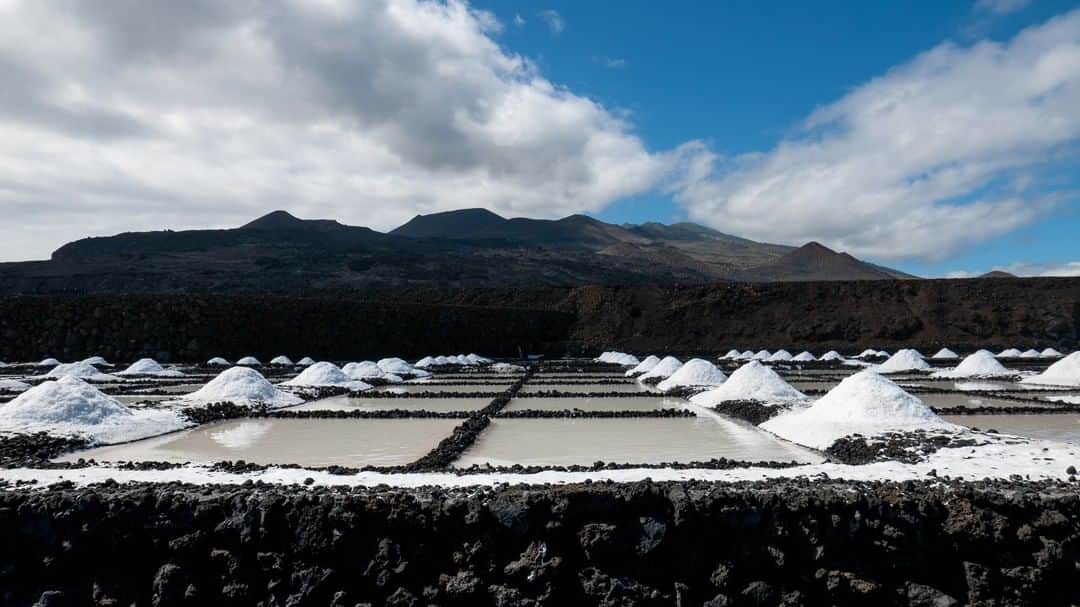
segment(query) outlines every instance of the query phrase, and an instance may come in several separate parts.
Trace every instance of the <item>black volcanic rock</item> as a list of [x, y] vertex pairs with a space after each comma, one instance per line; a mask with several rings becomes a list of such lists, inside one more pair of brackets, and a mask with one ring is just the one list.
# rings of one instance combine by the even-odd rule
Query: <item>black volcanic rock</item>
[[1016, 275], [1006, 271], [1000, 270], [992, 270], [994, 271], [987, 272], [979, 276], [979, 278], [1017, 278]]

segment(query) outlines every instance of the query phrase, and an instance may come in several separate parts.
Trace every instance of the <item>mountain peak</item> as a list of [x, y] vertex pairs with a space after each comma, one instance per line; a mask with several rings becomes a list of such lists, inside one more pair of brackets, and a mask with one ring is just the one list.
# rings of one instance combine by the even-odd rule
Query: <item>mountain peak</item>
[[501, 216], [489, 210], [481, 208], [468, 208], [458, 210], [448, 211], [416, 216], [408, 222], [390, 232], [391, 234], [413, 238], [467, 238], [473, 235], [495, 227], [500, 226], [508, 221]]
[[252, 221], [243, 225], [240, 229], [278, 230], [290, 228], [305, 224], [304, 221], [284, 210], [275, 210]]

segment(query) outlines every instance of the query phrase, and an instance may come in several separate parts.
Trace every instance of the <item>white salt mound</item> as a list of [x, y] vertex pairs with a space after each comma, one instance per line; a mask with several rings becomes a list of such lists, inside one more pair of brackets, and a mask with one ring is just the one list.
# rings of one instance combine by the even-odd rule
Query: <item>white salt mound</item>
[[503, 362], [491, 364], [490, 370], [496, 373], [523, 373], [526, 369], [521, 366]]
[[748, 350], [742, 352], [737, 358], [740, 360], [750, 360], [754, 358], [755, 354], [753, 351]]
[[103, 373], [92, 365], [82, 362], [62, 364], [53, 367], [44, 377], [74, 377], [89, 381], [112, 381], [117, 379], [115, 376]]
[[768, 350], [763, 349], [753, 354], [751, 358], [754, 360], [765, 360], [769, 359], [772, 355]]
[[688, 361], [668, 378], [660, 382], [657, 386], [661, 391], [666, 391], [681, 387], [704, 387], [721, 385], [726, 379], [726, 375], [712, 363], [702, 359], [695, 358]]
[[252, 356], [246, 356], [239, 359], [238, 358], [237, 365], [254, 366], [260, 366], [261, 362], [256, 358]]
[[299, 366], [309, 366], [315, 364], [316, 361], [310, 357], [305, 356], [296, 363]]
[[800, 401], [805, 400], [806, 396], [784, 381], [775, 371], [757, 361], [751, 361], [737, 369], [723, 384], [712, 390], [696, 395], [690, 399], [693, 403], [705, 406], [712, 406], [726, 401], [751, 400], [769, 403]]
[[12, 379], [0, 379], [0, 392], [22, 392], [31, 388], [30, 384], [20, 381]]
[[636, 366], [640, 362], [635, 356], [625, 353], [613, 351], [603, 353], [594, 360], [597, 362], [612, 364], [616, 364], [624, 366]]
[[228, 366], [232, 364], [229, 361], [223, 358], [219, 357], [213, 357], [206, 362], [207, 366]]
[[135, 410], [130, 409], [79, 378], [66, 376], [56, 381], [45, 382], [26, 391], [8, 403], [0, 406], [0, 432], [32, 433], [41, 432], [63, 436], [80, 435], [96, 443], [113, 443], [139, 439], [180, 429], [191, 424], [181, 418], [175, 411], [146, 409]]
[[274, 365], [289, 366], [293, 366], [294, 364], [292, 360], [286, 356], [280, 355], [271, 359], [270, 364]]
[[883, 363], [874, 368], [879, 373], [893, 373], [916, 370], [924, 370], [930, 368], [930, 364], [926, 362], [922, 355], [917, 350], [911, 349], [903, 349], [898, 351]]
[[932, 359], [941, 360], [951, 360], [959, 358], [958, 354], [950, 349], [946, 348], [943, 348], [932, 356]]
[[1080, 386], [1080, 352], [1075, 352], [1051, 365], [1040, 374], [1022, 379], [1020, 383], [1068, 386]]
[[639, 379], [643, 380], [653, 378], [657, 378], [664, 379], [672, 376], [682, 366], [682, 362], [678, 359], [672, 356], [667, 356], [649, 371], [642, 375]]
[[1038, 350], [1030, 349], [1025, 351], [1020, 354], [1020, 358], [1029, 359], [1041, 358], [1041, 354]]
[[856, 434], [869, 437], [889, 432], [932, 429], [954, 431], [961, 428], [941, 419], [919, 399], [906, 392], [890, 380], [870, 370], [865, 370], [848, 377], [809, 407], [784, 413], [763, 423], [760, 427], [790, 441], [812, 448], [824, 450], [840, 438]]
[[419, 368], [427, 368], [433, 366], [435, 363], [435, 358], [428, 356], [426, 356], [413, 364], [414, 367]]
[[871, 349], [866, 349], [858, 355], [857, 354], [856, 358], [869, 358], [876, 357], [879, 355], [877, 350]]
[[107, 361], [104, 357], [100, 356], [93, 356], [80, 361], [88, 364], [98, 366], [111, 367], [113, 365]]
[[781, 349], [774, 353], [769, 356], [766, 360], [770, 362], [782, 362], [791, 361], [793, 357], [787, 350]]
[[654, 355], [650, 355], [624, 374], [629, 377], [646, 373], [650, 371], [654, 368], [661, 362], [660, 358]]
[[60, 361], [54, 358], [45, 358], [34, 365], [41, 367], [50, 367], [55, 366], [60, 364]]
[[831, 350], [820, 357], [820, 360], [825, 361], [842, 360], [843, 356], [835, 350]]
[[1021, 350], [1014, 348], [1008, 348], [997, 354], [997, 357], [1002, 358], [1019, 358], [1022, 354]]
[[356, 380], [349, 376], [340, 368], [329, 362], [320, 362], [306, 368], [294, 378], [283, 383], [283, 385], [302, 387], [339, 386], [357, 390], [371, 389], [370, 385], [362, 381]]
[[246, 367], [233, 367], [224, 371], [197, 391], [183, 396], [181, 401], [197, 403], [205, 403], [221, 401], [229, 401], [239, 404], [252, 404], [260, 401], [274, 407], [288, 406], [302, 402], [301, 398], [278, 389], [269, 382], [256, 370]]
[[811, 362], [817, 360], [815, 356], [811, 353], [807, 351], [803, 351], [797, 355], [792, 358], [793, 361], [800, 362]]
[[126, 376], [145, 376], [168, 377], [178, 377], [183, 376], [183, 373], [165, 368], [153, 359], [149, 358], [143, 358], [133, 363], [126, 369], [117, 373], [117, 375]]
[[737, 358], [742, 354], [738, 350], [733, 349], [728, 352], [719, 358], [722, 360], [732, 360]]
[[386, 373], [402, 376], [409, 375], [420, 377], [426, 377], [431, 374], [421, 369], [417, 369], [402, 359], [398, 358], [384, 358], [377, 362], [378, 367]]
[[387, 373], [381, 369], [377, 363], [370, 361], [364, 361], [360, 362], [351, 362], [342, 367], [342, 372], [350, 378], [355, 380], [374, 379], [383, 378]]
[[1059, 358], [1063, 356], [1062, 353], [1053, 348], [1046, 348], [1039, 354], [1043, 358]]
[[984, 377], [995, 377], [1015, 375], [1017, 374], [1004, 367], [997, 359], [994, 354], [986, 350], [980, 350], [965, 358], [956, 368], [934, 372], [931, 377], [940, 378], [961, 378]]

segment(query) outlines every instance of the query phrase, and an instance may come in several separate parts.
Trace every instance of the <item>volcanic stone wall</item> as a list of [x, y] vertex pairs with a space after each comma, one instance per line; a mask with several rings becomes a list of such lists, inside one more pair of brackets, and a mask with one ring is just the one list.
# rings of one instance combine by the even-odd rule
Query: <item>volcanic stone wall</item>
[[1074, 488], [1059, 484], [1010, 483], [960, 485], [917, 483], [854, 486], [819, 480], [736, 488], [704, 483], [599, 485], [468, 490], [359, 491], [271, 487], [99, 486], [88, 490], [0, 491], [0, 605], [402, 605], [685, 605], [1065, 605], [1080, 602], [1076, 573], [1080, 550], [1080, 500]]
[[148, 355], [162, 361], [202, 361], [212, 356], [237, 357], [252, 354], [264, 360], [281, 353], [297, 358], [305, 355], [323, 359], [357, 359], [391, 355], [404, 356], [480, 352], [490, 355], [516, 356], [524, 352], [562, 349], [566, 345], [550, 343], [566, 337], [574, 316], [556, 311], [532, 311], [394, 302], [367, 302], [341, 297], [310, 298], [275, 295], [137, 295], [17, 297], [0, 299], [0, 360], [35, 360], [48, 355], [67, 361], [97, 354], [121, 362]]

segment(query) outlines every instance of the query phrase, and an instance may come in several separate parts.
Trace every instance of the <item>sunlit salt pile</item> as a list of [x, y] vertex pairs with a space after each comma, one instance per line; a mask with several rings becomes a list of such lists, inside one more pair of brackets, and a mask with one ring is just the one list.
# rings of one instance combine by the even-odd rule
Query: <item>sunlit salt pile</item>
[[342, 372], [353, 380], [382, 379], [388, 374], [380, 368], [378, 364], [372, 361], [362, 361], [360, 362], [352, 362], [348, 363], [342, 367]]
[[1064, 386], [1080, 386], [1080, 352], [1075, 352], [1053, 364], [1040, 374], [1022, 379], [1022, 383], [1053, 385]]
[[958, 359], [959, 355], [951, 349], [947, 348], [943, 348], [934, 354], [931, 358], [935, 360], [951, 360]]
[[893, 354], [888, 360], [874, 368], [879, 373], [896, 373], [908, 371], [923, 370], [929, 369], [930, 365], [917, 350], [911, 349], [902, 349]]
[[188, 403], [206, 403], [228, 401], [238, 404], [251, 404], [259, 402], [278, 407], [298, 404], [303, 401], [300, 397], [278, 389], [269, 382], [256, 370], [245, 367], [233, 367], [224, 371], [197, 391], [183, 396], [182, 401]]
[[320, 362], [306, 368], [294, 378], [283, 383], [283, 385], [301, 387], [325, 387], [332, 386], [343, 387], [355, 390], [365, 390], [370, 389], [371, 385], [359, 380], [354, 379], [348, 375], [340, 368], [329, 362]]
[[994, 354], [986, 350], [979, 350], [965, 358], [956, 368], [939, 371], [931, 375], [936, 378], [984, 378], [1017, 375], [1005, 367], [998, 361]]
[[864, 358], [874, 358], [879, 356], [878, 351], [873, 349], [866, 349], [854, 358], [866, 359]]
[[832, 361], [843, 360], [843, 356], [835, 350], [831, 350], [820, 357], [819, 360], [824, 361]]
[[736, 358], [739, 360], [750, 360], [754, 358], [755, 354], [753, 351], [747, 350], [739, 354]]
[[667, 391], [683, 387], [713, 387], [721, 384], [726, 380], [726, 376], [711, 362], [696, 358], [688, 361], [680, 367], [668, 378], [660, 382], [657, 386], [661, 391]]
[[114, 443], [152, 436], [179, 429], [188, 425], [175, 411], [146, 409], [135, 410], [130, 409], [79, 378], [66, 376], [54, 381], [48, 381], [26, 391], [8, 403], [0, 406], [0, 432], [34, 433], [39, 432], [65, 436], [78, 435], [99, 443]]
[[490, 370], [496, 373], [523, 373], [526, 369], [522, 366], [504, 362], [499, 362], [491, 365]]
[[1020, 358], [1027, 359], [1036, 359], [1041, 357], [1040, 351], [1032, 349], [1028, 349], [1020, 354]]
[[719, 358], [722, 360], [733, 360], [738, 358], [742, 355], [738, 350], [732, 349], [725, 354]]
[[400, 358], [393, 357], [381, 359], [376, 363], [378, 367], [386, 373], [402, 377], [428, 377], [432, 374], [424, 370], [415, 368], [407, 362]]
[[206, 362], [207, 366], [230, 366], [231, 364], [229, 361], [221, 357], [213, 357]]
[[648, 380], [662, 380], [670, 377], [682, 366], [682, 362], [678, 358], [671, 356], [667, 356], [649, 371], [640, 376], [638, 379], [643, 381]]
[[654, 368], [661, 362], [660, 358], [654, 355], [649, 355], [633, 368], [625, 372], [626, 377], [638, 376], [650, 371]]
[[791, 361], [793, 357], [787, 350], [781, 349], [770, 355], [766, 360], [769, 362], [784, 362]]
[[818, 359], [811, 353], [807, 351], [803, 351], [793, 357], [791, 360], [797, 362], [812, 362]]
[[59, 365], [60, 361], [55, 358], [48, 357], [34, 364], [35, 366], [42, 367], [51, 367]]
[[1013, 348], [1009, 348], [1004, 350], [997, 354], [997, 357], [1002, 358], [1017, 358], [1021, 357], [1022, 353], [1019, 349]]
[[809, 407], [784, 413], [763, 423], [760, 427], [790, 441], [812, 448], [825, 449], [841, 438], [856, 434], [868, 437], [890, 432], [921, 430], [959, 430], [960, 428], [941, 419], [919, 399], [906, 392], [893, 382], [871, 370], [865, 370], [848, 377]]
[[284, 355], [279, 355], [270, 360], [270, 364], [280, 366], [293, 366], [294, 364], [292, 360], [288, 357]]
[[772, 353], [767, 350], [762, 349], [753, 354], [751, 358], [754, 360], [758, 360], [762, 361], [767, 360], [772, 356]]
[[1062, 353], [1053, 348], [1047, 348], [1040, 352], [1040, 358], [1059, 358], [1063, 356]]
[[31, 388], [30, 384], [18, 380], [10, 379], [0, 379], [0, 392], [22, 392]]
[[601, 363], [614, 364], [631, 367], [636, 365], [640, 362], [637, 357], [629, 354], [615, 351], [609, 351], [603, 353], [594, 360]]
[[80, 362], [96, 366], [105, 367], [109, 367], [114, 366], [107, 361], [104, 357], [100, 356], [92, 356]]
[[237, 365], [252, 366], [261, 366], [261, 362], [256, 358], [252, 356], [246, 356], [237, 360]]
[[180, 377], [185, 375], [177, 370], [167, 369], [151, 358], [143, 358], [133, 363], [126, 369], [117, 373], [117, 375], [126, 376], [143, 376], [166, 377]]
[[727, 401], [751, 400], [767, 403], [780, 403], [805, 400], [806, 396], [784, 381], [775, 371], [757, 361], [750, 361], [732, 373], [728, 379], [718, 387], [695, 396], [690, 399], [693, 403], [705, 406], [711, 406]]
[[74, 377], [89, 381], [112, 381], [118, 379], [113, 375], [103, 373], [94, 366], [84, 362], [73, 363], [59, 364], [46, 373], [44, 377]]
[[316, 361], [310, 357], [306, 356], [295, 363], [299, 366], [309, 366], [315, 364]]

